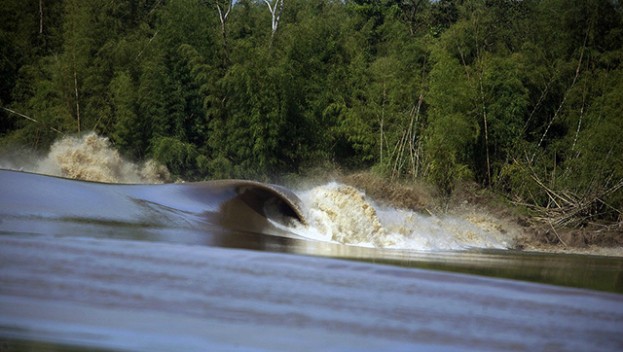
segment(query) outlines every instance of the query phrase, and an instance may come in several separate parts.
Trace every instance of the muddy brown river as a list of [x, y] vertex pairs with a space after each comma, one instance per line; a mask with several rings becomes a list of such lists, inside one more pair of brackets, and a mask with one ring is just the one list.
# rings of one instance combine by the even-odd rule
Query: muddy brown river
[[[344, 220], [358, 218], [359, 196], [349, 193], [345, 201], [335, 201], [347, 216], [319, 217], [318, 208], [334, 214], [324, 201], [332, 196], [327, 193], [314, 200], [309, 195], [274, 186], [237, 181], [170, 185], [117, 185], [83, 182], [0, 169], [0, 351], [207, 351], [398, 351], [431, 350], [456, 351], [518, 350], [623, 351], [623, 259], [615, 257], [520, 252], [503, 248], [506, 240], [499, 234], [471, 228], [469, 223], [448, 219], [422, 219], [401, 214], [400, 225], [409, 228], [422, 224], [417, 231], [392, 231], [396, 215], [380, 208], [374, 222], [345, 225]], [[378, 221], [383, 228], [368, 233]]]

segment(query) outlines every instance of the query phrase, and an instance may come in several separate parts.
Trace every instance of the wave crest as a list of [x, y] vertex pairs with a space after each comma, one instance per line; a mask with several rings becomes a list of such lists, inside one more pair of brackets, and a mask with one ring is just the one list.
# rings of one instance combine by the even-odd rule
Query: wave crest
[[413, 211], [377, 205], [362, 192], [350, 186], [333, 182], [297, 194], [303, 203], [303, 208], [308, 224], [296, 226], [293, 231], [306, 238], [352, 245], [381, 248], [420, 250], [457, 250], [473, 248], [489, 248], [506, 249], [511, 247], [517, 235], [514, 231], [507, 229], [498, 221], [492, 217], [474, 212], [458, 216], [444, 216], [424, 215]]

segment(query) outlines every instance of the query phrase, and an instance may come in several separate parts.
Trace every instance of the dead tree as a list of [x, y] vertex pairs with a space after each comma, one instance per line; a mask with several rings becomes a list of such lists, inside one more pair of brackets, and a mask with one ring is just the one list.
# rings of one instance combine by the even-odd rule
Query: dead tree
[[284, 0], [263, 0], [267, 5], [271, 14], [271, 29], [272, 29], [270, 42], [272, 46], [274, 36], [278, 28], [279, 23], [283, 10], [284, 4]]
[[215, 4], [218, 12], [221, 26], [221, 32], [223, 43], [223, 48], [225, 56], [226, 62], [228, 57], [228, 52], [227, 35], [226, 26], [227, 20], [233, 6], [233, 0], [229, 0], [225, 2], [223, 1], [215, 0]]
[[223, 1], [215, 0], [215, 4], [219, 15], [219, 19], [221, 24], [221, 33], [224, 41], [226, 38], [226, 23], [229, 15], [233, 6], [233, 0], [230, 0], [226, 2], [226, 6], [224, 3], [223, 5]]

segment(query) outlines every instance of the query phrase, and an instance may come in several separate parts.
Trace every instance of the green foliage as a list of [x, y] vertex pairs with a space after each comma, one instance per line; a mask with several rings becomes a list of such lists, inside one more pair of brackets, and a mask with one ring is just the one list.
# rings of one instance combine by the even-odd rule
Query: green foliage
[[[272, 36], [271, 15], [263, 1], [237, 0], [224, 20], [213, 2], [199, 0], [57, 1], [7, 0], [0, 18], [0, 105], [32, 118], [35, 122], [1, 109], [0, 138], [44, 149], [62, 133], [94, 130], [111, 138], [125, 155], [134, 158], [156, 157], [180, 177], [188, 179], [239, 177], [263, 179], [332, 163], [348, 168], [372, 168], [391, 177], [427, 178], [448, 196], [458, 180], [470, 180], [503, 191], [515, 200], [548, 207], [550, 199], [543, 186], [583, 196], [602, 196], [610, 209], [621, 209], [622, 191], [607, 192], [623, 180], [621, 125], [623, 90], [623, 8], [616, 1], [476, 1], [324, 1], [286, 0], [277, 33]], [[229, 3], [219, 0], [222, 10]], [[37, 10], [44, 3], [43, 16]]]
[[157, 137], [153, 139], [151, 148], [154, 159], [167, 167], [173, 174], [180, 174], [184, 172], [184, 170], [195, 169], [197, 161], [197, 152], [195, 146], [191, 144], [183, 142], [173, 137]]
[[122, 71], [116, 74], [110, 84], [110, 93], [116, 118], [114, 129], [113, 139], [119, 147], [127, 153], [136, 157], [141, 155], [145, 145], [141, 148], [141, 144], [136, 141], [145, 141], [147, 138], [143, 133], [145, 129], [139, 118], [137, 99], [137, 95], [135, 83], [127, 72]]
[[427, 97], [428, 107], [428, 125], [425, 142], [427, 176], [444, 194], [450, 194], [456, 181], [466, 176], [469, 172], [470, 162], [473, 156], [474, 148], [479, 132], [478, 124], [474, 118], [474, 97], [476, 93], [469, 85], [464, 76], [464, 70], [457, 60], [443, 51], [438, 50], [433, 53], [435, 63], [430, 73], [430, 86]]
[[[481, 102], [484, 107], [486, 114], [488, 134], [486, 139], [481, 135], [477, 155], [482, 156], [476, 160], [478, 170], [486, 170], [486, 161], [482, 157], [488, 149], [492, 161], [490, 167], [493, 175], [497, 175], [500, 171], [511, 159], [515, 154], [516, 148], [521, 145], [523, 134], [524, 118], [528, 112], [528, 93], [520, 78], [522, 69], [515, 56], [507, 57], [488, 57], [483, 60]], [[478, 119], [482, 132], [484, 128], [482, 120]], [[480, 178], [485, 179], [486, 174], [481, 174]]]
[[[596, 91], [597, 96], [582, 118], [579, 131], [574, 137], [569, 156], [565, 163], [565, 173], [562, 181], [565, 187], [584, 197], [600, 197], [615, 209], [623, 209], [623, 190], [619, 189], [613, 193], [609, 192], [623, 180], [623, 119], [621, 115], [623, 110], [623, 97], [620, 92], [623, 87], [623, 69], [618, 69], [600, 77], [601, 87]], [[616, 218], [619, 214], [613, 213], [612, 209], [603, 209]]]

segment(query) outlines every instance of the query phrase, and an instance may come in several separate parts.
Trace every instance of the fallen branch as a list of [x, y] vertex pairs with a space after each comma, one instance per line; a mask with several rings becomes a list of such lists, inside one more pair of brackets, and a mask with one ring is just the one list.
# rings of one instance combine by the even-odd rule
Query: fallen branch
[[559, 241], [565, 246], [563, 247], [568, 247], [568, 245], [566, 243], [560, 236], [550, 221], [549, 224], [552, 230], [556, 236]]
[[619, 219], [623, 219], [623, 214], [621, 210], [609, 204], [605, 199], [612, 194], [623, 189], [623, 179], [621, 179], [613, 185], [605, 190], [594, 185], [590, 186], [579, 195], [573, 192], [566, 190], [555, 190], [543, 182], [532, 168], [529, 165], [521, 164], [528, 168], [530, 172], [530, 177], [535, 183], [545, 194], [548, 198], [546, 205], [539, 205], [533, 196], [533, 202], [527, 202], [521, 199], [514, 200], [513, 203], [531, 209], [535, 214], [534, 219], [540, 222], [548, 224], [552, 227], [556, 228], [563, 227], [581, 227], [607, 214], [618, 214]]

